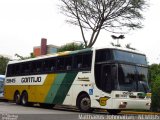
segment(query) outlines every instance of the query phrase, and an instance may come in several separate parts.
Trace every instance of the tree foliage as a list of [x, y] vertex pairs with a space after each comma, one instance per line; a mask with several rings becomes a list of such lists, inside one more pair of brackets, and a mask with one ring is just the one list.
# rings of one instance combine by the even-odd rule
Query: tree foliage
[[159, 112], [160, 112], [160, 75], [157, 75], [152, 85], [152, 106], [151, 104], [152, 111]]
[[84, 45], [81, 43], [82, 44], [78, 44], [73, 42], [73, 43], [68, 44], [64, 45], [59, 48], [58, 47], [58, 52], [68, 51], [72, 51], [77, 50], [84, 49]]
[[10, 59], [6, 57], [0, 56], [0, 74], [3, 74], [4, 76], [6, 69], [6, 67]]
[[34, 54], [32, 53], [30, 53], [30, 56], [26, 57], [24, 57], [16, 53], [15, 56], [21, 60], [30, 59], [31, 58], [35, 58]]
[[160, 99], [160, 64], [153, 64], [149, 66], [149, 83], [151, 87], [152, 95], [152, 102], [151, 107], [152, 111], [160, 111], [160, 101], [159, 103]]
[[150, 82], [154, 82], [155, 79], [156, 81], [156, 77], [159, 76], [160, 76], [160, 64], [153, 64], [149, 66], [150, 80]]
[[[71, 24], [79, 26], [80, 28], [84, 43], [85, 43], [85, 47], [92, 47], [96, 41], [101, 30], [104, 29], [110, 32], [117, 33], [115, 32], [119, 32], [121, 33], [128, 30], [138, 28], [142, 28], [142, 24], [140, 20], [143, 19], [142, 11], [146, 8], [147, 5], [145, 0], [62, 0], [60, 1], [64, 4], [61, 5], [61, 10], [64, 15], [68, 17], [67, 23], [68, 22]], [[85, 30], [90, 30], [91, 35], [88, 41], [86, 38], [85, 31]]]

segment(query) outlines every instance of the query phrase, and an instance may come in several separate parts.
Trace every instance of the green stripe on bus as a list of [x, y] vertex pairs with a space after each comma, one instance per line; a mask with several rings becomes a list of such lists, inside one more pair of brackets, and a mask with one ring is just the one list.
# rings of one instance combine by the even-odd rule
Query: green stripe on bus
[[66, 73], [62, 73], [64, 74], [57, 74], [57, 75], [53, 83], [52, 84], [48, 94], [45, 100], [45, 103], [52, 103], [55, 97], [60, 86], [62, 82], [65, 77]]
[[53, 104], [63, 104], [63, 102], [72, 84], [74, 80], [78, 73], [79, 72], [70, 72], [72, 73], [67, 73], [67, 74], [64, 79], [58, 90], [56, 95], [53, 101]]

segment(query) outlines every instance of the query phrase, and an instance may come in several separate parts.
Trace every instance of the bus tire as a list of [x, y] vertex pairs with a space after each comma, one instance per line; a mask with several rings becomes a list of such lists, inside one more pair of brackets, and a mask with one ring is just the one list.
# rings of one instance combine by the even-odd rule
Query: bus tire
[[108, 109], [107, 112], [109, 112], [110, 115], [116, 115], [122, 111], [118, 109]]
[[20, 94], [17, 90], [14, 95], [14, 102], [18, 105], [22, 104], [21, 103]]
[[91, 101], [88, 95], [87, 94], [83, 94], [79, 96], [78, 99], [78, 107], [81, 112], [92, 112], [91, 105]]
[[28, 93], [27, 92], [23, 92], [21, 96], [21, 103], [23, 106], [27, 106], [28, 104]]

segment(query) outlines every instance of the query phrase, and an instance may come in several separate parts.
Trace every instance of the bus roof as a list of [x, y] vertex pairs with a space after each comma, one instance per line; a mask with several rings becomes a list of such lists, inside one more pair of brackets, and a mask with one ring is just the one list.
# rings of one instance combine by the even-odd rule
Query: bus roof
[[72, 51], [68, 51], [60, 52], [52, 54], [43, 55], [35, 58], [32, 58], [24, 60], [19, 60], [9, 61], [8, 65], [9, 64], [12, 64], [24, 62], [37, 60], [41, 60], [42, 59], [54, 57], [61, 56], [69, 55], [79, 53], [88, 52], [92, 50], [92, 48], [89, 48], [85, 49]]
[[98, 47], [94, 48], [95, 50], [100, 49], [108, 49], [106, 48], [110, 49], [115, 49], [125, 51], [131, 52], [139, 54], [146, 55], [144, 53], [138, 50], [131, 49], [123, 47], [120, 47], [108, 45], [107, 48], [106, 46], [104, 47]]
[[126, 51], [135, 53], [144, 55], [145, 54], [139, 51], [126, 48], [119, 47], [113, 46], [106, 46], [108, 47], [103, 47], [89, 48], [84, 49], [80, 50], [70, 51], [60, 52], [52, 54], [49, 54], [41, 56], [34, 58], [32, 58], [24, 60], [19, 60], [9, 61], [8, 65], [9, 64], [12, 64], [24, 62], [30, 61], [39, 60], [47, 58], [55, 57], [59, 56], [63, 56], [68, 55], [80, 53], [92, 51], [100, 49], [114, 49]]

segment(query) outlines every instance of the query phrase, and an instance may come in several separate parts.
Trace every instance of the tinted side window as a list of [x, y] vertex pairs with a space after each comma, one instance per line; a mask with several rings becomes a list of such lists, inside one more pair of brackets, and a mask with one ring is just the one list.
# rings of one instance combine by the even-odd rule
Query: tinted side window
[[85, 69], [91, 69], [91, 64], [92, 58], [92, 54], [84, 54], [83, 57], [83, 63], [82, 68]]
[[21, 73], [24, 75], [28, 75], [30, 72], [30, 67], [28, 62], [23, 63], [20, 65], [22, 65], [21, 69]]
[[56, 69], [56, 61], [58, 61], [54, 58], [50, 58], [45, 60], [44, 60], [42, 64], [44, 65], [42, 65], [43, 67], [43, 71], [46, 72], [54, 72]]
[[15, 64], [15, 75], [17, 75], [18, 76], [21, 72], [21, 64]]
[[21, 63], [16, 63], [18, 64], [12, 64], [8, 65], [7, 70], [7, 77], [16, 76], [18, 76], [22, 74], [24, 72], [21, 70], [24, 70], [20, 67], [22, 67]]
[[60, 71], [64, 70], [65, 68], [65, 60], [62, 56], [61, 58], [58, 58], [57, 61], [57, 70]]
[[73, 59], [72, 61], [73, 57], [71, 56], [69, 56], [65, 58], [65, 69], [68, 70], [72, 70], [72, 63]]
[[112, 58], [111, 50], [103, 49], [105, 50], [97, 50], [96, 53], [96, 62], [103, 62], [109, 60], [113, 59]]
[[42, 61], [40, 60], [35, 60], [37, 61], [33, 61], [29, 63], [28, 63], [30, 74], [37, 74], [41, 72], [42, 72]]
[[74, 67], [75, 69], [79, 69], [83, 67], [82, 66], [83, 60], [82, 55], [75, 55], [74, 58]]
[[81, 70], [90, 70], [91, 69], [92, 57], [92, 53], [90, 52], [91, 53], [87, 53], [79, 54], [74, 56], [74, 69]]
[[72, 61], [73, 57], [71, 56], [61, 56], [63, 57], [59, 57], [57, 60], [57, 71], [59, 71], [59, 72], [72, 70], [72, 63], [73, 59]]
[[8, 65], [7, 70], [7, 77], [10, 77], [12, 74], [12, 65]]

